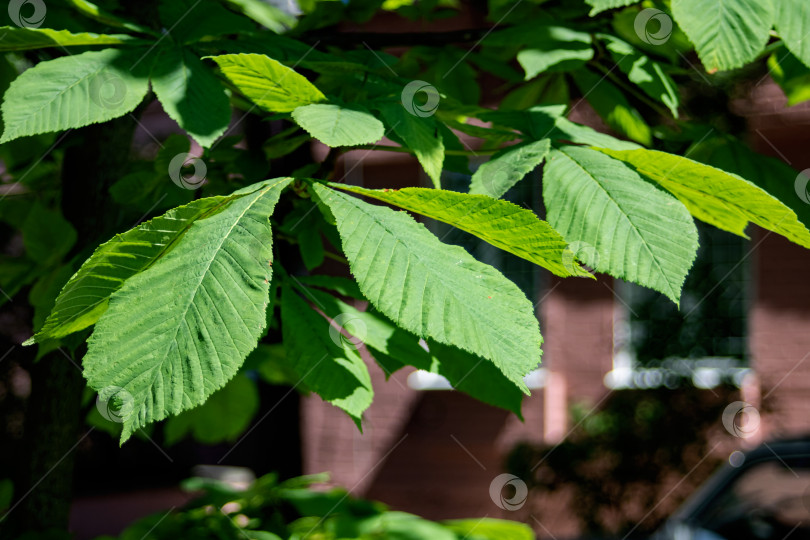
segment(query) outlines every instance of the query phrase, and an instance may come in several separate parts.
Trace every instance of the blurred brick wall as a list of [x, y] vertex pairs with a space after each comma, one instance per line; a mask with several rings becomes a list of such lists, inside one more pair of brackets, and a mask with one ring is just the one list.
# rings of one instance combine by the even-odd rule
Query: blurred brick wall
[[444, 391], [426, 391], [421, 393], [417, 407], [403, 430], [399, 444], [381, 466], [366, 495], [386, 503], [398, 509], [419, 514], [432, 519], [443, 519], [467, 517], [502, 516], [507, 513], [495, 506], [489, 495], [489, 488], [493, 478], [502, 473], [503, 456], [517, 440], [525, 440], [526, 432], [542, 433], [542, 391], [525, 401], [523, 408], [526, 423], [522, 424], [511, 414], [479, 402], [461, 393]]
[[381, 460], [403, 435], [405, 425], [409, 422], [418, 398], [418, 393], [408, 388], [406, 383], [407, 373], [403, 370], [394, 374], [386, 382], [384, 372], [373, 362], [367, 361], [375, 394], [373, 403], [364, 415], [363, 432], [359, 431], [352, 420], [341, 410], [323, 401], [314, 394], [303, 400], [301, 408], [302, 422], [303, 465], [305, 473], [330, 472], [332, 484], [345, 487], [358, 494], [365, 492], [379, 473]]
[[[753, 366], [760, 380], [762, 397], [770, 399], [775, 410], [764, 418], [762, 425], [765, 437], [785, 436], [810, 433], [810, 351], [810, 252], [768, 231], [756, 229], [752, 239], [755, 279], [754, 303], [751, 308], [749, 341]], [[749, 141], [758, 152], [781, 159], [799, 172], [810, 167], [810, 102], [787, 108], [786, 100], [780, 89], [769, 79], [753, 88], [747, 101], [737, 104], [738, 111], [749, 119]]]
[[[332, 471], [333, 482], [397, 508], [437, 519], [474, 516], [505, 517], [530, 523], [541, 537], [564, 537], [578, 533], [569, 509], [577, 502], [563, 497], [541, 503], [552, 506], [554, 519], [540, 524], [531, 514], [532, 501], [516, 513], [499, 509], [489, 497], [489, 482], [502, 471], [504, 455], [518, 441], [554, 441], [570, 428], [565, 406], [576, 402], [598, 405], [608, 392], [602, 378], [612, 368], [614, 299], [612, 279], [602, 277], [598, 280], [551, 280], [538, 305], [544, 339], [544, 365], [562, 391], [537, 390], [523, 405], [526, 422], [455, 392], [437, 391], [417, 392], [406, 387], [406, 372], [385, 383], [378, 368], [372, 367], [376, 398], [368, 414], [362, 436], [344, 414], [313, 396], [306, 400], [302, 410], [305, 472]], [[761, 381], [761, 392], [777, 409], [762, 422], [767, 437], [810, 432], [810, 350], [810, 253], [774, 235], [755, 230], [752, 234], [750, 262], [755, 269], [749, 332], [752, 365]], [[749, 142], [761, 153], [778, 157], [799, 170], [810, 167], [810, 106], [787, 108], [780, 90], [768, 78], [754, 87], [738, 111], [750, 120]], [[414, 159], [402, 154], [363, 150], [352, 152], [337, 163], [337, 179], [370, 187], [394, 187], [424, 184], [424, 176]], [[361, 29], [368, 31], [450, 30], [473, 27], [482, 22], [471, 16], [463, 21], [451, 19], [452, 28], [445, 21], [408, 27], [384, 14]], [[585, 102], [575, 102], [570, 118], [604, 130], [604, 125]], [[464, 138], [467, 147], [476, 148], [476, 141]], [[746, 390], [750, 395], [756, 384]]]

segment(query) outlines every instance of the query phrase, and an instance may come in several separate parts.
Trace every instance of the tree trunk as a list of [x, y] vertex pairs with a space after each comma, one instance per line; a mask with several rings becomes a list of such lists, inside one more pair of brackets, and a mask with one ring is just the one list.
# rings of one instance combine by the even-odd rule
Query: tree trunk
[[[19, 508], [10, 517], [25, 531], [39, 531], [49, 529], [67, 530], [72, 496], [74, 461], [77, 448], [89, 429], [85, 429], [80, 401], [85, 384], [77, 361], [71, 362], [66, 356], [67, 348], [47, 355], [31, 368], [32, 392], [26, 415], [26, 442], [28, 446], [29, 468], [25, 485], [17, 486], [16, 495], [22, 497]], [[115, 216], [108, 202], [109, 186], [125, 172], [135, 123], [127, 116], [113, 121], [76, 130], [65, 139], [70, 146], [65, 151], [62, 173], [62, 212], [78, 231], [78, 241], [73, 254], [82, 252], [107, 236]], [[75, 357], [80, 358], [86, 347], [82, 345]]]

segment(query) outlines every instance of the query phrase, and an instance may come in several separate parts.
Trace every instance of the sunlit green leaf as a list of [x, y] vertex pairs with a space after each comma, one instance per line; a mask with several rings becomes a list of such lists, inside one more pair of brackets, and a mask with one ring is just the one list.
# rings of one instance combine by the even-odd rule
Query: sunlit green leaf
[[56, 30], [45, 28], [31, 28], [7, 26], [1, 26], [0, 31], [0, 51], [8, 51], [34, 49], [53, 47], [140, 44], [146, 43], [129, 35], [113, 35], [86, 33], [73, 33], [67, 30]]
[[293, 119], [311, 135], [330, 147], [350, 146], [375, 143], [383, 137], [385, 130], [383, 124], [371, 114], [357, 107], [350, 108], [332, 104], [311, 104], [296, 108], [292, 113]]
[[325, 96], [303, 76], [275, 60], [261, 54], [230, 54], [211, 57], [219, 66], [223, 73], [239, 91], [261, 108], [273, 112], [291, 112], [299, 106], [325, 101]]
[[99, 320], [88, 342], [88, 351], [83, 360], [84, 376], [103, 402], [117, 395], [126, 405], [121, 414], [123, 424], [122, 443], [134, 432], [147, 424], [198, 406], [232, 378], [256, 343], [265, 327], [272, 256], [272, 235], [269, 220], [281, 191], [292, 179], [286, 178], [264, 182], [211, 217], [195, 222], [177, 246], [149, 268], [131, 277], [110, 297], [108, 309]]
[[476, 236], [499, 248], [544, 267], [561, 276], [590, 276], [587, 272], [574, 263], [570, 257], [566, 258], [566, 243], [562, 236], [546, 222], [540, 220], [532, 211], [503, 200], [495, 199], [487, 195], [477, 195], [423, 188], [405, 188], [397, 190], [372, 190], [339, 184], [330, 184], [334, 187], [376, 199], [449, 224]]
[[519, 289], [496, 270], [475, 260], [463, 248], [443, 244], [422, 225], [405, 213], [373, 205], [318, 184], [313, 184], [314, 193], [330, 208], [336, 219], [346, 257], [364, 295], [378, 309], [401, 327], [423, 338], [428, 338], [478, 354], [492, 362], [515, 384], [527, 391], [522, 378], [540, 362], [540, 345], [542, 341], [532, 305]]
[[481, 165], [472, 176], [469, 194], [484, 194], [494, 198], [500, 198], [511, 188], [533, 170], [542, 163], [551, 148], [549, 139], [540, 140], [508, 147], [493, 155], [491, 159]]
[[576, 147], [563, 147], [552, 152], [544, 167], [543, 196], [547, 209], [549, 222], [564, 236], [579, 259], [599, 271], [655, 289], [678, 304], [684, 280], [696, 256], [698, 241], [696, 227], [686, 208], [670, 195], [642, 178], [628, 166], [591, 149]]
[[69, 281], [60, 294], [50, 315], [41, 330], [25, 344], [31, 344], [62, 337], [93, 325], [106, 310], [110, 295], [122, 287], [127, 279], [146, 269], [175, 246], [195, 221], [213, 213], [225, 206], [229, 199], [222, 197], [201, 199], [171, 210], [163, 215], [116, 236], [100, 246]]
[[456, 533], [469, 540], [535, 540], [535, 535], [531, 528], [526, 524], [513, 521], [489, 518], [485, 518], [467, 519], [444, 521], [443, 525]]
[[2, 103], [4, 130], [0, 143], [7, 142], [19, 137], [81, 127], [119, 117], [133, 110], [144, 98], [148, 90], [148, 60], [143, 59], [146, 51], [139, 49], [124, 50], [107, 49], [100, 51], [91, 51], [41, 62], [27, 70], [11, 83]]
[[589, 15], [592, 16], [607, 10], [630, 5], [638, 3], [641, 0], [586, 0], [584, 1], [592, 7]]
[[775, 15], [775, 27], [790, 52], [803, 62], [806, 67], [810, 68], [810, 22], [810, 3], [803, 0], [774, 0]]
[[642, 175], [655, 181], [679, 198], [694, 216], [717, 227], [744, 237], [744, 230], [749, 221], [779, 234], [804, 247], [810, 247], [810, 232], [797, 218], [796, 214], [786, 206], [768, 193], [747, 180], [716, 168], [696, 162], [688, 158], [662, 152], [649, 150], [618, 151], [602, 149], [604, 153], [629, 164]]
[[714, 0], [710, 2], [703, 0], [672, 0], [672, 10], [677, 22], [695, 46], [698, 54], [706, 70], [711, 72], [735, 69], [755, 59], [767, 43], [774, 18], [774, 9], [771, 1], [751, 0]]

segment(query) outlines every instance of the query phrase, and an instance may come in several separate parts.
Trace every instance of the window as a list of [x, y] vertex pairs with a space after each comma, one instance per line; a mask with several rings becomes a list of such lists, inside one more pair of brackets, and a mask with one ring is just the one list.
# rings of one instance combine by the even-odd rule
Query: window
[[613, 388], [673, 386], [689, 380], [698, 387], [710, 388], [725, 381], [739, 385], [748, 372], [747, 313], [751, 283], [749, 257], [752, 248], [747, 240], [696, 221], [699, 233], [700, 246], [697, 259], [684, 284], [680, 310], [664, 296], [654, 291], [631, 283], [621, 282], [616, 285], [617, 311], [614, 326], [614, 369], [606, 378], [606, 384]]

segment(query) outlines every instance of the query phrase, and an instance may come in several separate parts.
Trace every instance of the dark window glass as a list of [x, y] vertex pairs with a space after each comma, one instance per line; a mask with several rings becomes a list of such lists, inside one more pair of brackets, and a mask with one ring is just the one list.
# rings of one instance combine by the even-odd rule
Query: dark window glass
[[622, 299], [626, 304], [629, 321], [628, 349], [639, 367], [653, 367], [675, 359], [726, 359], [738, 365], [747, 365], [748, 358], [747, 341], [747, 309], [750, 286], [749, 253], [753, 249], [750, 241], [696, 221], [698, 227], [700, 246], [697, 258], [685, 281], [680, 310], [668, 299], [655, 291], [629, 283], [622, 283], [619, 288]]

